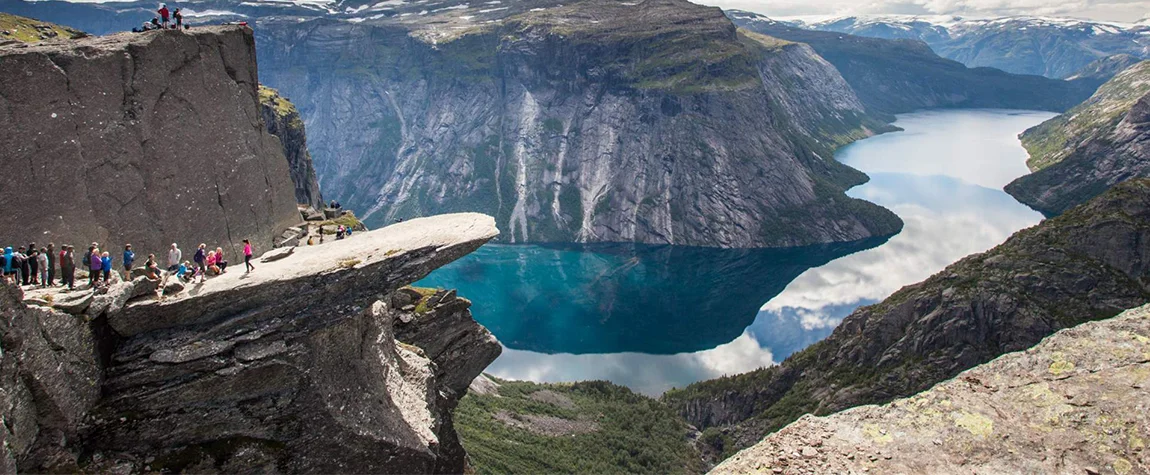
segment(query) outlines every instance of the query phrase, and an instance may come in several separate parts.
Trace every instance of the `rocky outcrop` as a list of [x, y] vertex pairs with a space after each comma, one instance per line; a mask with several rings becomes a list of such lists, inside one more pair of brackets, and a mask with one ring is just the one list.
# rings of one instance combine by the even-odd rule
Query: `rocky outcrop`
[[293, 98], [309, 124], [309, 140], [325, 194], [359, 211], [368, 226], [432, 213], [468, 210], [494, 214], [507, 242], [571, 241], [586, 242], [614, 241], [729, 247], [791, 246], [852, 240], [895, 233], [902, 225], [892, 213], [842, 194], [845, 187], [865, 181], [865, 176], [832, 160], [834, 148], [886, 126], [864, 114], [862, 104], [834, 69], [808, 47], [737, 30], [718, 10], [678, 0], [652, 0], [636, 3], [588, 0], [564, 6], [542, 1], [533, 12], [519, 4], [487, 13], [466, 11], [466, 4], [419, 15], [370, 18], [355, 22], [326, 19], [260, 22], [260, 61], [265, 82]]
[[67, 27], [7, 13], [0, 11], [0, 45], [12, 42], [31, 43], [56, 39], [73, 39], [87, 36], [83, 32]]
[[1069, 111], [1028, 130], [1020, 136], [1030, 155], [1028, 164], [1034, 173], [1018, 178], [1004, 189], [1020, 201], [1047, 215], [1056, 215], [1101, 193], [1115, 184], [1133, 178], [1150, 176], [1150, 61], [1144, 61], [1126, 69], [1102, 85], [1092, 97]]
[[323, 209], [325, 205], [307, 146], [304, 124], [295, 106], [275, 90], [262, 85], [258, 88], [263, 119], [269, 133], [279, 138], [289, 165], [290, 174], [295, 187], [295, 197], [297, 203], [310, 206], [316, 209]]
[[174, 241], [187, 247], [202, 242], [218, 243], [238, 256], [242, 238], [267, 249], [284, 228], [299, 221], [286, 161], [276, 138], [265, 131], [259, 108], [254, 42], [250, 29], [235, 26], [163, 31], [0, 47], [0, 150], [0, 198], [8, 203], [0, 241], [48, 243], [133, 243], [138, 251], [159, 253]]
[[696, 384], [664, 395], [664, 399], [699, 428], [720, 427], [740, 447], [748, 446], [807, 413], [822, 415], [865, 404], [881, 403], [916, 393], [1003, 354], [1028, 348], [1055, 331], [1087, 321], [1108, 318], [1150, 300], [1150, 180], [1129, 180], [1083, 206], [1018, 233], [996, 248], [961, 260], [923, 282], [903, 288], [879, 304], [857, 309], [827, 338], [788, 358], [779, 366]]
[[3, 350], [0, 354], [0, 417], [4, 422], [0, 427], [0, 444], [4, 448], [0, 458], [0, 471], [11, 473], [22, 471], [75, 472], [77, 467], [74, 450], [84, 418], [99, 399], [102, 374], [97, 353], [96, 339], [88, 322], [84, 317], [38, 306], [27, 306], [22, 303], [23, 294], [16, 287], [0, 284], [0, 342]]
[[808, 44], [821, 56], [835, 66], [869, 110], [894, 114], [914, 111], [926, 108], [1005, 108], [1064, 111], [1089, 97], [1099, 82], [1070, 82], [1040, 77], [1012, 74], [989, 68], [970, 68], [956, 61], [940, 57], [926, 43], [907, 39], [884, 39], [797, 28], [755, 13], [729, 9], [726, 14], [740, 27], [787, 40]]
[[1145, 473], [1150, 467], [1146, 441], [1150, 439], [1150, 390], [1150, 307], [1140, 307], [1109, 320], [1088, 323], [1056, 333], [1029, 350], [1008, 354], [965, 372], [922, 393], [884, 405], [859, 407], [825, 417], [805, 416], [724, 462], [711, 473], [1104, 473], [1124, 474]]
[[[432, 270], [473, 250], [498, 234], [491, 217], [463, 214], [415, 220], [328, 244], [275, 250], [258, 260], [250, 274], [238, 269], [202, 283], [189, 283], [180, 291], [158, 295], [145, 278], [114, 285], [90, 300], [86, 310], [75, 304], [67, 307], [93, 319], [102, 356], [96, 374], [104, 376], [86, 388], [93, 397], [68, 406], [76, 415], [58, 423], [68, 438], [52, 437], [64, 459], [88, 471], [152, 472], [462, 473], [466, 457], [454, 431], [451, 412], [471, 382], [502, 350], [492, 335], [470, 318], [470, 302], [446, 291], [417, 309], [408, 308], [400, 288], [424, 276]], [[38, 471], [53, 468], [30, 460], [20, 471]], [[49, 372], [46, 379], [59, 386], [63, 376]]]

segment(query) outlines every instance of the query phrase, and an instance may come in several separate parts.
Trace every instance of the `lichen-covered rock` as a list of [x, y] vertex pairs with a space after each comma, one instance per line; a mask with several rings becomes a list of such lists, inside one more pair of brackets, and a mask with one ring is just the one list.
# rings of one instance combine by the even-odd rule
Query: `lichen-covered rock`
[[260, 114], [254, 40], [250, 28], [231, 26], [121, 34], [31, 45], [0, 46], [0, 162], [0, 200], [22, 204], [7, 209], [7, 222], [21, 225], [0, 227], [0, 241], [9, 242], [70, 243], [79, 246], [89, 242], [133, 244], [138, 251], [159, 253], [174, 241], [188, 247], [204, 241], [223, 246], [232, 255], [239, 255], [242, 238], [251, 239], [260, 248], [268, 248], [283, 229], [300, 221], [287, 164], [277, 139], [266, 132]]
[[724, 462], [711, 473], [1056, 473], [1137, 474], [1150, 472], [1150, 341], [1150, 305], [1104, 321], [1087, 323], [1055, 333], [1031, 349], [1002, 356], [921, 393], [880, 406], [862, 406], [825, 417], [805, 416]]

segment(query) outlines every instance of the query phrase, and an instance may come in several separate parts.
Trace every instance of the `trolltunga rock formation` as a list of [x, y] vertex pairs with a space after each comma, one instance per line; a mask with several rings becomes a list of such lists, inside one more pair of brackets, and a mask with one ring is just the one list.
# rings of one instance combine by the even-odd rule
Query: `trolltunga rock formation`
[[236, 255], [242, 238], [252, 239], [259, 248], [268, 248], [283, 229], [299, 221], [293, 187], [280, 142], [264, 130], [257, 91], [258, 82], [253, 35], [245, 27], [204, 27], [191, 30], [130, 33], [32, 45], [13, 44], [0, 47], [0, 164], [0, 199], [6, 204], [0, 242], [70, 243], [79, 246], [91, 241], [117, 245], [131, 241], [138, 251], [162, 253], [172, 241], [189, 248], [199, 242], [218, 243]]
[[[281, 249], [264, 255], [250, 274], [238, 268], [204, 283], [193, 283], [174, 295], [158, 297], [144, 278], [114, 285], [84, 306], [59, 298], [61, 308], [92, 318], [90, 331], [85, 320], [56, 309], [31, 308], [13, 301], [14, 290], [5, 289], [1, 321], [21, 323], [4, 334], [5, 349], [0, 364], [0, 395], [18, 401], [0, 407], [4, 419], [17, 421], [2, 434], [10, 441], [6, 462], [22, 471], [143, 471], [335, 473], [462, 473], [466, 456], [453, 429], [451, 412], [469, 384], [501, 351], [497, 340], [470, 317], [469, 302], [451, 291], [417, 292], [404, 287], [442, 265], [470, 252], [497, 235], [493, 218], [475, 214], [458, 214], [413, 220], [324, 245]], [[51, 337], [66, 341], [70, 352], [40, 340]], [[22, 341], [23, 352], [9, 352], [9, 339]]]

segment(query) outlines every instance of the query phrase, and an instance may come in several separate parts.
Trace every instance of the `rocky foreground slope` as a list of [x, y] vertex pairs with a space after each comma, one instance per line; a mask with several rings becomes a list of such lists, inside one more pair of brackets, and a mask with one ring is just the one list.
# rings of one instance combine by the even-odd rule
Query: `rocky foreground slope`
[[1099, 194], [1115, 184], [1132, 178], [1150, 176], [1150, 61], [1143, 61], [1124, 70], [1101, 86], [1096, 93], [1083, 103], [1064, 113], [1024, 132], [1020, 138], [1031, 156], [1027, 163], [1034, 173], [1018, 178], [1004, 189], [1020, 201], [1048, 215], [1058, 214]]
[[439, 266], [472, 251], [498, 234], [491, 218], [472, 213], [415, 220], [328, 244], [278, 250], [261, 258], [251, 274], [234, 271], [174, 293], [168, 285], [160, 297], [146, 278], [114, 284], [105, 292], [60, 293], [49, 298], [37, 290], [25, 306], [17, 289], [0, 287], [3, 353], [0, 359], [0, 407], [6, 471], [181, 472], [460, 473], [466, 457], [453, 428], [451, 412], [471, 381], [501, 352], [497, 340], [469, 317], [469, 302], [448, 291], [424, 295], [402, 288]]
[[808, 413], [823, 415], [864, 404], [882, 403], [917, 393], [1004, 353], [1027, 349], [1054, 332], [1086, 321], [1107, 318], [1150, 301], [1150, 183], [1150, 179], [1129, 180], [1086, 204], [1020, 232], [992, 250], [963, 259], [921, 283], [905, 287], [881, 303], [856, 310], [841, 323], [829, 337], [788, 358], [778, 366], [695, 384], [666, 394], [663, 398], [698, 428], [720, 428], [735, 447], [746, 447]]
[[254, 40], [250, 30], [242, 27], [207, 27], [184, 31], [169, 31], [0, 46], [0, 165], [0, 198], [5, 204], [5, 225], [0, 231], [0, 241], [8, 243], [50, 242], [80, 246], [92, 241], [136, 244], [136, 249], [160, 251], [172, 243], [218, 242], [237, 256], [242, 238], [266, 249], [285, 228], [299, 221], [292, 184], [279, 142], [264, 130], [259, 107]]
[[963, 373], [922, 393], [881, 406], [863, 406], [825, 417], [805, 416], [721, 464], [712, 473], [1004, 473], [1147, 473], [1150, 469], [1150, 452], [1146, 448], [1150, 427], [1150, 307], [1140, 307], [1105, 321], [1088, 323], [1056, 333], [1029, 350], [1008, 354]]
[[380, 16], [353, 23], [328, 19], [263, 21], [259, 30], [261, 71], [266, 82], [293, 98], [308, 122], [309, 139], [325, 193], [363, 212], [367, 225], [438, 212], [473, 210], [494, 215], [506, 241], [614, 241], [730, 247], [795, 246], [887, 235], [901, 228], [896, 216], [873, 205], [846, 197], [842, 190], [867, 178], [832, 159], [834, 148], [886, 126], [866, 115], [860, 102], [833, 67], [806, 46], [737, 30], [721, 11], [680, 0], [650, 0], [639, 3], [587, 0], [564, 5], [523, 2], [482, 13], [463, 5], [411, 16]]

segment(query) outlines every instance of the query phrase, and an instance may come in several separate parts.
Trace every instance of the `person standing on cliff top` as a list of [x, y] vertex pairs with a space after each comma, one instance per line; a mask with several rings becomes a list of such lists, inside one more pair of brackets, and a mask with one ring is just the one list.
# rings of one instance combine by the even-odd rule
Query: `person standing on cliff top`
[[25, 252], [25, 247], [19, 247], [14, 255], [16, 261], [19, 265], [21, 284], [25, 286], [29, 285], [30, 275], [30, 266], [28, 256]]
[[246, 272], [251, 272], [255, 267], [251, 264], [251, 260], [253, 253], [252, 245], [248, 239], [243, 239], [244, 247], [244, 258], [245, 262]]
[[198, 247], [194, 255], [193, 260], [196, 266], [197, 273], [201, 278], [201, 282], [206, 281], [206, 262], [207, 256], [205, 243], [201, 243]]
[[112, 268], [112, 259], [110, 256], [109, 252], [103, 252], [101, 256], [101, 266], [103, 274], [103, 281], [106, 285], [110, 279], [110, 276]]
[[175, 29], [184, 29], [183, 19], [183, 15], [180, 8], [176, 8], [173, 13], [173, 18], [175, 22]]
[[61, 276], [62, 280], [61, 284], [67, 286], [70, 291], [74, 289], [75, 272], [74, 247], [70, 245], [66, 245], [62, 247], [60, 259]]
[[37, 285], [39, 282], [39, 265], [38, 260], [39, 254], [35, 243], [30, 243], [27, 249], [27, 254], [29, 270], [29, 280], [32, 285]]
[[93, 247], [90, 255], [88, 264], [89, 268], [89, 282], [90, 288], [94, 289], [99, 282], [102, 269], [102, 264], [101, 253], [98, 247]]
[[173, 272], [177, 270], [181, 263], [182, 257], [182, 251], [178, 247], [176, 243], [172, 243], [171, 248], [168, 253], [168, 261], [169, 265], [168, 270], [169, 272]]
[[40, 287], [48, 287], [48, 285], [49, 252], [47, 248], [41, 248], [37, 255], [37, 263], [40, 275]]
[[57, 263], [57, 256], [54, 243], [49, 243], [46, 249], [47, 259], [47, 279], [46, 286], [51, 287], [55, 285], [55, 270]]
[[160, 16], [161, 24], [164, 29], [168, 28], [170, 24], [170, 13], [165, 3], [161, 5], [157, 12]]
[[123, 256], [124, 279], [128, 281], [132, 280], [131, 273], [132, 266], [134, 263], [135, 255], [132, 249], [131, 244], [126, 244], [124, 249]]

